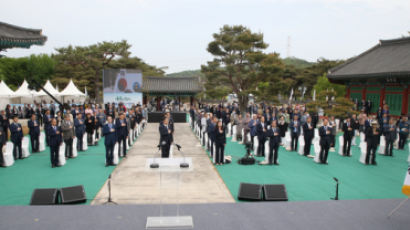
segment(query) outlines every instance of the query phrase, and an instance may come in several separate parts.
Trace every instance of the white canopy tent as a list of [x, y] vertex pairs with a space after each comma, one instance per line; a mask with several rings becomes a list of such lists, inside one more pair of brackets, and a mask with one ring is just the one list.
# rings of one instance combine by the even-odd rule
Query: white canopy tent
[[[51, 80], [47, 80], [47, 81], [43, 87], [46, 91], [47, 91], [57, 99], [59, 100], [61, 99], [60, 94], [60, 92], [56, 89], [53, 86], [50, 81]], [[41, 90], [37, 92], [37, 97], [38, 97], [42, 100], [46, 100], [46, 102], [48, 102], [53, 99], [41, 89]]]
[[5, 107], [6, 105], [11, 103], [10, 102], [11, 98], [14, 96], [14, 92], [6, 85], [4, 81], [1, 81], [0, 84], [0, 109], [6, 108]]
[[85, 101], [86, 97], [86, 95], [79, 90], [78, 89], [74, 84], [71, 78], [70, 81], [63, 91], [61, 91], [59, 95], [60, 95], [63, 101], [63, 102], [68, 101], [74, 100], [77, 104], [78, 102], [82, 103]]
[[34, 97], [33, 92], [27, 87], [29, 86], [26, 80], [24, 80], [21, 86], [15, 91], [12, 100], [11, 98], [11, 103], [13, 104], [17, 104], [32, 103], [34, 99]]

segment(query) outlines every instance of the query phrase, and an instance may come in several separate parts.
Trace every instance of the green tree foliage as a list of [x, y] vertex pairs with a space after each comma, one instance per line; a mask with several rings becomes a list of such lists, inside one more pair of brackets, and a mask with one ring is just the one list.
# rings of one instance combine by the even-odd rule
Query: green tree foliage
[[341, 119], [346, 118], [347, 115], [356, 114], [358, 113], [354, 108], [354, 103], [347, 98], [343, 97], [336, 97], [337, 95], [336, 91], [332, 90], [325, 90], [318, 93], [316, 97], [316, 101], [312, 101], [306, 104], [308, 111], [318, 111], [319, 108], [323, 109], [324, 115], [329, 116], [334, 116]]
[[184, 71], [168, 74], [165, 76], [170, 77], [199, 77], [197, 76], [202, 77], [205, 75], [200, 71], [202, 70], [186, 70], [188, 71]]
[[205, 86], [207, 90], [207, 94], [211, 97], [218, 97], [223, 93], [234, 93], [238, 95], [239, 104], [243, 112], [247, 104], [249, 93], [254, 92], [257, 86], [256, 78], [259, 73], [261, 62], [265, 56], [262, 50], [266, 49], [268, 45], [263, 40], [263, 34], [259, 33], [254, 33], [249, 29], [243, 26], [232, 26], [224, 25], [218, 33], [213, 34], [214, 40], [208, 44], [207, 51], [213, 55], [214, 59], [201, 67], [202, 72], [206, 77], [206, 81]]
[[318, 94], [319, 93], [323, 91], [332, 90], [334, 90], [336, 93], [336, 97], [344, 97], [344, 96], [346, 92], [346, 87], [343, 85], [338, 84], [334, 84], [330, 82], [329, 81], [326, 74], [323, 74], [322, 76], [318, 78], [316, 83], [314, 86], [314, 88]]
[[39, 55], [32, 55], [28, 57], [16, 58], [10, 58], [6, 57], [0, 58], [0, 78], [6, 82], [6, 83], [11, 89], [16, 90], [26, 78], [29, 82], [34, 80], [41, 84], [45, 83], [47, 79], [51, 79], [54, 73], [55, 61], [50, 56], [45, 54]]

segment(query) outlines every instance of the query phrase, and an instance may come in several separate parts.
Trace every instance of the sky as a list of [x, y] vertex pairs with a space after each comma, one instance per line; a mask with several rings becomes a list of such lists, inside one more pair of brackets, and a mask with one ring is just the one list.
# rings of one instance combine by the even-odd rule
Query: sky
[[11, 57], [19, 57], [42, 53], [53, 54], [55, 48], [69, 46], [85, 46], [104, 41], [119, 41], [126, 39], [131, 45], [132, 56], [137, 56], [149, 64], [159, 67], [168, 67], [167, 73], [198, 69], [213, 58], [206, 50], [208, 43], [212, 41], [212, 33], [218, 33], [222, 25], [243, 25], [255, 32], [263, 33], [265, 42], [270, 45], [265, 52], [279, 52], [282, 58], [288, 55], [312, 61], [322, 57], [329, 59], [345, 59], [359, 54], [377, 44], [380, 39], [390, 39], [409, 35], [410, 27], [410, 0], [68, 0], [0, 0], [0, 21], [24, 27], [41, 29], [48, 39], [44, 46], [33, 46], [29, 49], [9, 49], [4, 55]]

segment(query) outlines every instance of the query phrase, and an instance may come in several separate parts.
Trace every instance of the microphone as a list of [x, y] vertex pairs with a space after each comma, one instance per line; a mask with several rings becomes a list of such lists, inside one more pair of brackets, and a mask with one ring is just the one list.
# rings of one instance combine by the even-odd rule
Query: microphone
[[185, 155], [181, 149], [182, 147], [178, 144], [174, 143], [174, 144], [178, 149], [178, 151], [182, 154], [183, 158], [183, 162], [180, 163], [180, 168], [189, 168], [189, 162], [188, 164], [185, 160]]
[[339, 182], [339, 180], [335, 177], [332, 178], [337, 182]]

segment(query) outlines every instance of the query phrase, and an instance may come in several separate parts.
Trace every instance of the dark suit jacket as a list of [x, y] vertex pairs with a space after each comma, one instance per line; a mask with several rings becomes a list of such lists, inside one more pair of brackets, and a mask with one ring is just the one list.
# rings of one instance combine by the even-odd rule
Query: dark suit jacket
[[[354, 123], [350, 122], [348, 127], [347, 122], [344, 122], [343, 125], [342, 129], [344, 133], [343, 136], [346, 139], [352, 139], [354, 135]], [[348, 128], [352, 128], [351, 129], [349, 132]]]
[[[35, 136], [40, 135], [40, 125], [38, 121], [36, 119], [34, 122], [31, 120], [28, 121], [29, 132], [30, 136]], [[37, 126], [34, 125], [36, 124]]]
[[117, 137], [119, 138], [121, 137], [128, 136], [128, 132], [127, 121], [126, 119], [122, 120], [118, 118], [117, 118], [115, 122], [116, 129], [117, 133]]
[[17, 124], [13, 122], [14, 123], [10, 124], [11, 137], [12, 142], [14, 142], [21, 141], [23, 137], [22, 127], [20, 123], [17, 123]]
[[221, 134], [216, 126], [214, 132], [215, 138], [215, 143], [218, 145], [222, 145], [226, 143], [226, 137], [225, 130], [223, 127], [222, 132]]
[[[277, 144], [279, 144], [281, 141], [281, 131], [279, 127], [276, 127], [275, 130], [275, 132], [271, 126], [267, 131], [266, 136], [269, 137], [269, 141], [270, 145]], [[275, 133], [277, 134], [275, 137]]]
[[159, 127], [160, 137], [160, 145], [164, 145], [171, 144], [172, 139], [171, 135], [172, 136], [169, 132], [169, 127], [161, 123]]
[[102, 131], [105, 138], [104, 142], [106, 146], [107, 145], [115, 145], [115, 144], [117, 140], [116, 133], [116, 129], [114, 124], [111, 124], [112, 129], [115, 129], [112, 131], [109, 126], [109, 124], [105, 124]]
[[[331, 141], [331, 129], [333, 128], [329, 127], [326, 127], [326, 128], [323, 126], [319, 128], [320, 144], [320, 145], [324, 145], [326, 144], [330, 145]], [[329, 131], [329, 133], [325, 132], [328, 131]]]
[[[49, 136], [50, 136], [50, 140], [49, 142], [50, 146], [57, 146], [61, 144], [62, 142], [62, 133], [61, 128], [60, 126], [56, 126], [56, 129], [53, 129], [53, 126], [50, 126], [48, 130]], [[59, 132], [57, 135], [57, 131]]]
[[309, 139], [313, 139], [314, 137], [314, 127], [312, 123], [311, 124], [311, 128], [313, 129], [309, 129], [308, 123], [305, 123], [303, 126], [303, 131], [305, 139], [307, 138]]

